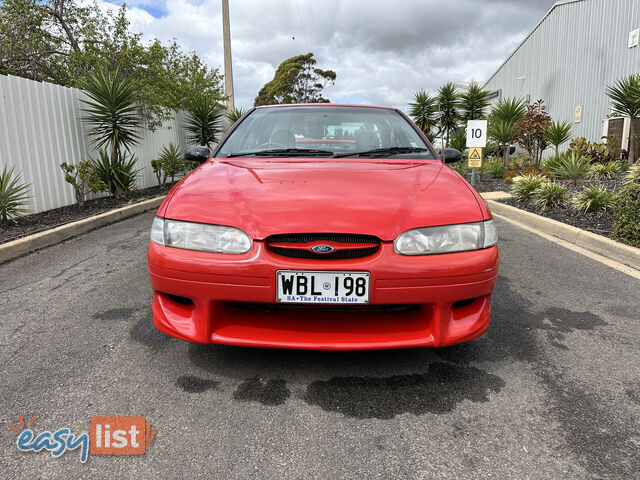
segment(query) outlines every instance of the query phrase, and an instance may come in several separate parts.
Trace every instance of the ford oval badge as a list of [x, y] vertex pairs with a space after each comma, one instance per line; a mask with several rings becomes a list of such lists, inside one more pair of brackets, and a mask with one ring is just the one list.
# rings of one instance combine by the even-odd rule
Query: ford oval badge
[[317, 244], [319, 245], [315, 245], [310, 249], [314, 252], [318, 254], [327, 254], [332, 253], [335, 249], [335, 248], [329, 245], [323, 244]]

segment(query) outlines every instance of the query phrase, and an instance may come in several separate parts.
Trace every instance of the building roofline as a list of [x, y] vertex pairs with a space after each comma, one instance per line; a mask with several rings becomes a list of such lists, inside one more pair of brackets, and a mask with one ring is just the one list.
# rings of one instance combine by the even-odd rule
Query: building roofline
[[556, 1], [549, 10], [530, 32], [518, 45], [506, 59], [502, 63], [496, 70], [488, 79], [484, 84], [485, 87], [497, 74], [516, 53], [533, 34], [551, 14], [556, 8], [556, 7], [563, 6], [567, 4], [582, 2], [587, 0], [562, 0], [560, 1]]

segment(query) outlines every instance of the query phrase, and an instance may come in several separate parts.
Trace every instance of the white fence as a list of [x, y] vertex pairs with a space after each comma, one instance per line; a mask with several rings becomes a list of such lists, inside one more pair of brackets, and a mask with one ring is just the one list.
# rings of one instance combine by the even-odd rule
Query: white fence
[[[35, 213], [75, 203], [74, 189], [66, 182], [59, 165], [63, 162], [73, 163], [98, 156], [88, 135], [89, 127], [82, 119], [84, 104], [80, 100], [85, 95], [81, 90], [10, 76], [0, 75], [0, 172], [4, 165], [15, 166], [15, 172], [22, 172], [21, 181], [31, 185], [30, 212]], [[180, 114], [176, 119], [155, 131], [142, 131], [142, 140], [139, 147], [134, 150], [138, 160], [136, 166], [140, 169], [137, 188], [145, 188], [158, 184], [149, 162], [157, 157], [163, 146], [173, 143], [181, 148], [185, 147], [185, 137]]]

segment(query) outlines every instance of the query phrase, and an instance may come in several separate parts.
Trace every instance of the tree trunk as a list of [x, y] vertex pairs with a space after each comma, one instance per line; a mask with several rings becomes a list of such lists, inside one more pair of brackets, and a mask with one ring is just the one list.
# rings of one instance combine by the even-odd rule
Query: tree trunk
[[556, 157], [559, 156], [559, 145], [555, 145], [555, 155]]
[[507, 170], [509, 170], [509, 153], [510, 145], [508, 144], [504, 146], [503, 147], [503, 156], [504, 168]]
[[629, 145], [628, 152], [628, 163], [633, 164], [638, 161], [637, 154], [635, 150], [635, 124], [636, 118], [632, 116], [630, 118]]

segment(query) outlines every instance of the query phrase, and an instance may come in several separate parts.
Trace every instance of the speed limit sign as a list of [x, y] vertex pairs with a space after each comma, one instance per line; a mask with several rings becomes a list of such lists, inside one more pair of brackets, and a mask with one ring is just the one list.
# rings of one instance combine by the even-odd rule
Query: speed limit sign
[[487, 129], [487, 120], [469, 120], [467, 123], [467, 133], [466, 146], [469, 148], [482, 148], [486, 147]]

